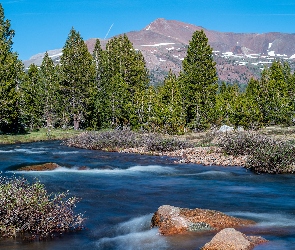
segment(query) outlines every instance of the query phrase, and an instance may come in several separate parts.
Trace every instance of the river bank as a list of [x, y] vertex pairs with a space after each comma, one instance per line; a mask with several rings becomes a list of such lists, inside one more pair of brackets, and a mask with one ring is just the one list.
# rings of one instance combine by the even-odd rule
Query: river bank
[[181, 159], [175, 161], [175, 163], [189, 163], [205, 165], [209, 166], [213, 165], [220, 166], [245, 166], [245, 161], [246, 163], [247, 156], [243, 155], [235, 156], [231, 155], [227, 155], [223, 153], [221, 148], [216, 146], [208, 146], [204, 147], [195, 147], [176, 150], [171, 152], [167, 151], [159, 152], [146, 151], [144, 147], [136, 148], [130, 148], [117, 151], [123, 153], [137, 153], [142, 154], [159, 155], [173, 157], [177, 157]]
[[22, 134], [0, 134], [0, 144], [6, 144], [25, 143], [42, 141], [57, 140], [64, 140], [82, 133], [82, 131], [69, 130], [61, 129], [49, 129], [43, 128], [38, 130], [29, 132]]
[[153, 155], [162, 155], [180, 158], [175, 163], [189, 163], [206, 165], [229, 166], [242, 166], [257, 173], [283, 174], [284, 173], [295, 173], [295, 150], [294, 129], [278, 128], [256, 131], [228, 131], [212, 130], [202, 133], [189, 134], [182, 136], [173, 136], [149, 133], [139, 133], [129, 130], [116, 130], [97, 132], [86, 132], [65, 141], [65, 145], [80, 148], [109, 151], [124, 153], [131, 153]]
[[[221, 145], [226, 136], [229, 133], [222, 133], [217, 130], [209, 130], [204, 132], [194, 133], [188, 133], [184, 135], [171, 136], [167, 135], [143, 134], [136, 133], [129, 130], [117, 131], [111, 130], [107, 131], [91, 132], [68, 130], [54, 130], [43, 129], [23, 135], [0, 135], [0, 144], [7, 144], [53, 140], [64, 140], [66, 145], [72, 147], [128, 153], [169, 156], [178, 158], [174, 163], [189, 163], [205, 165], [228, 166], [236, 166], [249, 167], [249, 154], [256, 153], [256, 155], [264, 151], [265, 145], [268, 147], [266, 151], [272, 150], [277, 147], [284, 148], [281, 142], [288, 142], [288, 147], [280, 151], [271, 152], [271, 155], [258, 155], [258, 158], [266, 158], [261, 162], [254, 162], [258, 171], [255, 172], [280, 173], [286, 172], [293, 173], [295, 168], [292, 161], [280, 163], [293, 165], [291, 169], [281, 170], [282, 166], [276, 169], [269, 170], [265, 162], [270, 161], [279, 154], [288, 156], [294, 153], [293, 147], [295, 139], [295, 127], [267, 127], [255, 132], [255, 136], [250, 138], [244, 138], [243, 141], [237, 141], [242, 138], [231, 138], [232, 141], [228, 141], [227, 144], [237, 144], [235, 145]], [[238, 152], [227, 151], [229, 147], [240, 147]], [[256, 136], [259, 142], [252, 142], [252, 151], [247, 151], [249, 146], [249, 140], [257, 141]], [[243, 131], [244, 134], [254, 134], [252, 132]], [[260, 165], [264, 165], [262, 171]], [[261, 148], [261, 150], [256, 150], [256, 148]], [[281, 143], [280, 146], [277, 142]]]

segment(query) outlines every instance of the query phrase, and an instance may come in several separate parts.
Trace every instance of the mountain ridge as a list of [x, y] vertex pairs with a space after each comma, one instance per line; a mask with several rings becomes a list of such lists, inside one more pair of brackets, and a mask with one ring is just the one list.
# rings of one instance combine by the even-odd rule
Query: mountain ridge
[[[251, 77], [258, 78], [262, 68], [268, 65], [274, 60], [288, 60], [293, 63], [295, 56], [295, 34], [275, 32], [261, 33], [245, 33], [223, 32], [209, 30], [203, 27], [174, 20], [167, 20], [163, 18], [159, 18], [138, 31], [132, 31], [125, 33], [133, 44], [134, 48], [141, 51], [146, 61], [146, 65], [150, 72], [152, 84], [159, 84], [167, 74], [170, 69], [177, 74], [181, 71], [182, 61], [186, 54], [188, 44], [194, 31], [203, 29], [208, 38], [209, 43], [214, 51], [214, 58], [217, 63], [217, 70], [220, 81], [225, 81], [231, 83], [237, 82], [246, 84]], [[25, 67], [34, 62], [37, 66], [41, 64], [44, 53], [39, 53], [28, 60], [24, 61]], [[62, 49], [48, 50], [49, 55], [58, 64]], [[96, 38], [92, 38], [85, 41], [90, 52], [94, 49]], [[100, 39], [103, 48], [108, 40]]]

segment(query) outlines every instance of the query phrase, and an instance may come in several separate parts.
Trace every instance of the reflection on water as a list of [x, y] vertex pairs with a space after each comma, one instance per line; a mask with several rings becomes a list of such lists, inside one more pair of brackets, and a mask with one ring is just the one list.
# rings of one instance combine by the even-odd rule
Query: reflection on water
[[[66, 147], [57, 142], [39, 142], [26, 144], [0, 146], [0, 170], [3, 175], [21, 175], [30, 180], [37, 178], [44, 184], [50, 192], [62, 192], [70, 189], [70, 194], [83, 198], [76, 208], [76, 212], [83, 212], [87, 218], [86, 230], [76, 233], [69, 233], [53, 240], [29, 243], [16, 240], [0, 240], [1, 249], [109, 249], [198, 249], [213, 237], [214, 233], [208, 232], [166, 237], [159, 235], [157, 229], [150, 229], [150, 219], [159, 206], [166, 204], [183, 207], [194, 208], [204, 208], [218, 210], [234, 216], [256, 220], [257, 225], [241, 230], [249, 235], [260, 235], [268, 239], [270, 243], [259, 246], [254, 249], [292, 249], [295, 242], [295, 217], [294, 213], [295, 201], [295, 177], [291, 175], [256, 175], [241, 168], [235, 167], [206, 167], [192, 164], [184, 165], [175, 165], [172, 158], [95, 151]], [[54, 162], [62, 166], [54, 171], [34, 172], [22, 172], [16, 171], [19, 166], [41, 163]], [[86, 171], [78, 169], [82, 167], [87, 167]]]

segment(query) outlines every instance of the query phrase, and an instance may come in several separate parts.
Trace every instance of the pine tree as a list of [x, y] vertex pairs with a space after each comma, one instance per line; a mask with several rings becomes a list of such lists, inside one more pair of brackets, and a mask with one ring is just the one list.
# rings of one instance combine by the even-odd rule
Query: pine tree
[[292, 112], [292, 108], [290, 105], [291, 102], [288, 91], [288, 82], [281, 62], [274, 61], [270, 68], [263, 71], [262, 76], [260, 83], [261, 93], [261, 104], [263, 116], [265, 124], [288, 124], [291, 122]]
[[140, 51], [136, 51], [126, 35], [122, 35], [124, 36], [115, 37], [108, 42], [106, 46], [106, 64], [104, 76], [104, 82], [109, 82], [111, 78], [115, 75], [119, 74], [127, 85], [127, 95], [129, 95], [126, 106], [129, 112], [128, 124], [134, 127], [138, 127], [140, 123], [140, 119], [138, 116], [136, 120], [136, 114], [140, 114], [140, 108], [142, 107], [136, 105], [138, 99], [137, 95], [142, 96], [143, 92], [147, 89], [149, 80], [148, 73], [146, 68], [144, 59]]
[[89, 103], [90, 93], [94, 89], [95, 68], [91, 54], [88, 51], [87, 47], [79, 33], [72, 28], [63, 48], [60, 64], [61, 62], [61, 83], [60, 81], [63, 103], [63, 122], [65, 127], [72, 124], [75, 130], [80, 128], [85, 120], [87, 109]]
[[18, 91], [21, 81], [23, 73], [23, 67], [22, 63], [18, 58], [17, 54], [12, 51], [13, 39], [15, 33], [10, 27], [10, 21], [5, 18], [4, 13], [4, 9], [0, 3], [0, 108], [0, 133], [16, 133], [22, 131], [22, 127], [20, 119], [21, 113], [19, 103], [19, 91]]
[[21, 86], [21, 101], [23, 109], [23, 116], [24, 122], [28, 128], [32, 131], [39, 128], [43, 127], [43, 119], [42, 115], [43, 105], [43, 90], [40, 84], [39, 69], [35, 64], [31, 64], [26, 74], [25, 80]]
[[59, 88], [58, 77], [53, 61], [49, 56], [47, 52], [45, 54], [39, 71], [40, 75], [39, 79], [41, 87], [42, 95], [42, 107], [43, 119], [48, 129], [54, 127], [57, 122], [60, 104]]
[[171, 134], [180, 133], [184, 133], [185, 119], [185, 114], [183, 111], [183, 106], [180, 86], [176, 76], [170, 69], [168, 76], [165, 78], [163, 86], [159, 88], [159, 93], [160, 103], [161, 107], [157, 110], [159, 110], [158, 116], [162, 122], [162, 128], [164, 132]]
[[208, 43], [208, 39], [203, 30], [194, 33], [190, 42], [189, 43], [187, 54], [183, 61], [183, 69], [181, 73], [182, 92], [186, 113], [187, 124], [194, 129], [202, 129], [208, 127], [214, 120], [214, 113], [215, 109], [217, 85], [217, 75], [215, 65], [216, 64], [213, 60], [212, 49]]
[[105, 90], [107, 83], [106, 78], [104, 75], [106, 72], [106, 53], [102, 50], [100, 41], [101, 40], [97, 39], [95, 45], [94, 50], [92, 54], [93, 60], [95, 67], [95, 79], [93, 91], [91, 93], [90, 101], [88, 109], [88, 113], [89, 121], [88, 127], [94, 129], [98, 129], [105, 125], [104, 122], [105, 117], [104, 116], [104, 110], [106, 98], [105, 94], [107, 90]]
[[223, 81], [219, 89], [219, 93], [217, 94], [216, 101], [216, 107], [217, 125], [224, 125], [222, 124], [230, 125], [234, 125], [233, 118], [235, 106], [235, 104], [239, 95], [239, 90], [237, 85], [228, 85], [224, 82]]

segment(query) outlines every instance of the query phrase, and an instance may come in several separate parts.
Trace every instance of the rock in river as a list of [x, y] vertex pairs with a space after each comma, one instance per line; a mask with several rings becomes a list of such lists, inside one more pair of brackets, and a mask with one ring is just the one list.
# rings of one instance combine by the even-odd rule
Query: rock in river
[[193, 209], [181, 208], [168, 205], [164, 205], [160, 207], [154, 214], [151, 221], [151, 227], [159, 227], [159, 233], [163, 235], [168, 235], [179, 234], [192, 231], [219, 230], [230, 227], [239, 227], [243, 226], [252, 225], [256, 223], [250, 220], [242, 219], [233, 217], [217, 211], [204, 209]]
[[227, 228], [222, 230], [214, 236], [210, 242], [205, 244], [203, 248], [200, 249], [203, 250], [217, 250], [215, 249], [222, 250], [252, 250], [256, 245], [261, 244], [267, 242], [264, 238], [256, 236], [247, 236], [244, 234], [238, 231], [233, 228]]
[[45, 164], [33, 165], [27, 166], [19, 168], [18, 170], [21, 171], [47, 171], [57, 169], [55, 168], [61, 167], [58, 164], [54, 163], [43, 163]]

